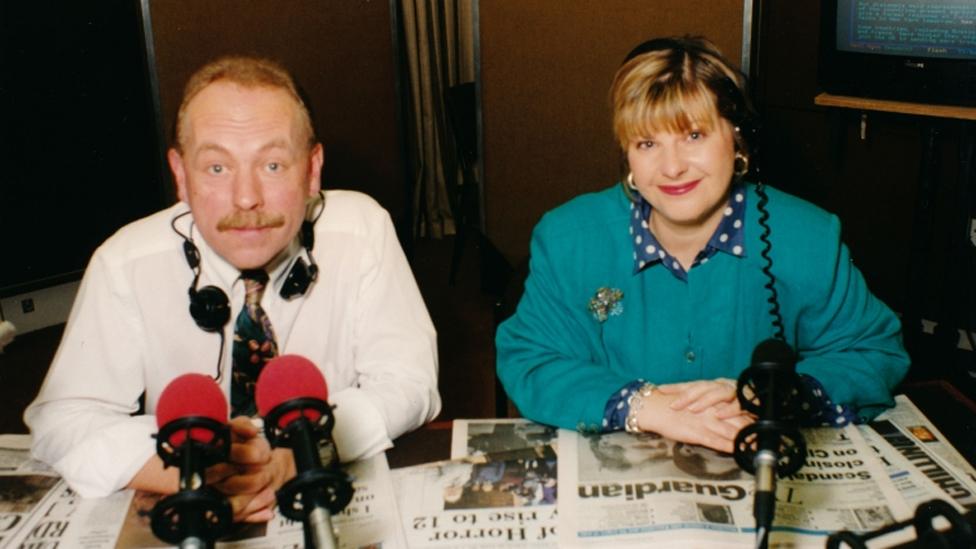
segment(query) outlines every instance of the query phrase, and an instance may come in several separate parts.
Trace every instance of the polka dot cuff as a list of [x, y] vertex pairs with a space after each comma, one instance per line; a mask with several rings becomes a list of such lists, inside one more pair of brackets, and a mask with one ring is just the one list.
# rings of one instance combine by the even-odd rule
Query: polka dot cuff
[[[851, 407], [833, 403], [820, 383], [814, 378], [805, 374], [800, 374], [802, 388], [799, 405], [801, 411], [799, 423], [801, 427], [832, 426], [837, 427], [860, 422], [859, 418]], [[628, 402], [629, 397], [646, 383], [643, 379], [637, 379], [626, 384], [609, 398], [605, 406], [602, 428], [604, 432], [623, 430], [626, 424], [626, 419], [630, 409]]]

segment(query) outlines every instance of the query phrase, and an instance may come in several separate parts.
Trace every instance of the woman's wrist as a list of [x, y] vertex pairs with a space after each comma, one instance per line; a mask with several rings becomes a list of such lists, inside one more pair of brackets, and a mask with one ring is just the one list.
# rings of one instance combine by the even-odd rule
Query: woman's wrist
[[625, 430], [630, 433], [638, 433], [643, 431], [639, 423], [639, 416], [641, 411], [644, 407], [645, 399], [649, 398], [656, 388], [655, 384], [645, 383], [637, 390], [630, 395], [627, 402], [629, 409], [625, 422]]

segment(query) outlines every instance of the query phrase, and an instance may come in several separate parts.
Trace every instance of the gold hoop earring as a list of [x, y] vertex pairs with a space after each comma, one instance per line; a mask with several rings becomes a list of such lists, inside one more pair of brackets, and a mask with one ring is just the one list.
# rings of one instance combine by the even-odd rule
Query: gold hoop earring
[[734, 175], [737, 177], [742, 177], [748, 173], [749, 169], [749, 157], [740, 152], [736, 152], [734, 160]]
[[629, 189], [636, 191], [638, 190], [636, 185], [634, 182], [633, 172], [629, 172], [626, 178], [626, 183]]

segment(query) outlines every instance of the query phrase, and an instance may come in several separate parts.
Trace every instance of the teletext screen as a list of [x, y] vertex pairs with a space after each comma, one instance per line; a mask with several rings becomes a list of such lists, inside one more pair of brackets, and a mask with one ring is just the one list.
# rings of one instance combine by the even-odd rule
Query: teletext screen
[[850, 52], [918, 57], [964, 59], [976, 59], [976, 0], [838, 0], [837, 23], [837, 50]]

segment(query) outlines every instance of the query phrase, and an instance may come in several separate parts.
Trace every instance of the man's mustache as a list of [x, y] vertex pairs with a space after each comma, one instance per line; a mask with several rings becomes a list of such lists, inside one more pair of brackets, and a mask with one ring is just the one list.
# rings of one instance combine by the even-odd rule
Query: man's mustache
[[223, 231], [241, 229], [252, 229], [275, 228], [283, 226], [285, 222], [285, 215], [278, 213], [256, 212], [243, 212], [239, 211], [228, 215], [219, 220], [217, 227], [217, 231]]

